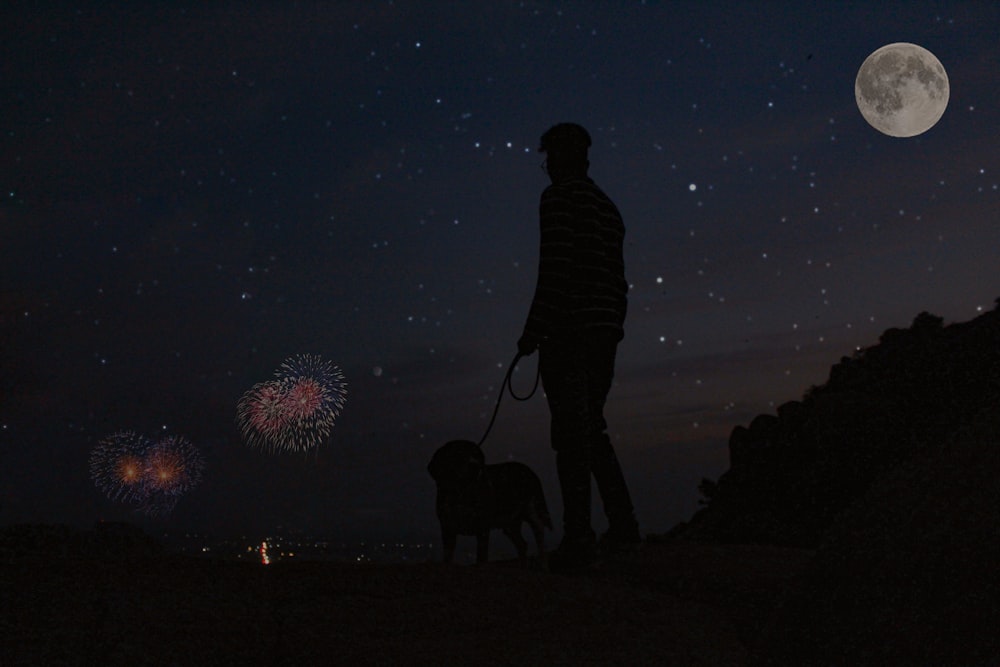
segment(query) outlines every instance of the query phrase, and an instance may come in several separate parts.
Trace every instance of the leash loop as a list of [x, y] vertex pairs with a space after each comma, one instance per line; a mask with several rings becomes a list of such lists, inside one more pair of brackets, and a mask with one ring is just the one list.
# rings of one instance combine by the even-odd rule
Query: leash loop
[[536, 375], [533, 387], [530, 393], [525, 396], [518, 396], [514, 391], [512, 385], [512, 374], [519, 360], [524, 357], [519, 350], [511, 362], [505, 375], [500, 390], [489, 424], [477, 445], [481, 448], [492, 428], [496, 419], [501, 401], [506, 390], [516, 401], [526, 401], [533, 397], [537, 390], [540, 379], [540, 368], [536, 371]]

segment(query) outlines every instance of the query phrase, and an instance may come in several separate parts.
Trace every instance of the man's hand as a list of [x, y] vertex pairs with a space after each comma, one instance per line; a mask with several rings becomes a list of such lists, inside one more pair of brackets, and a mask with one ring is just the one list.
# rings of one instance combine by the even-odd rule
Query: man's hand
[[524, 357], [530, 356], [538, 348], [539, 340], [534, 336], [528, 333], [524, 333], [519, 340], [517, 344], [519, 354]]

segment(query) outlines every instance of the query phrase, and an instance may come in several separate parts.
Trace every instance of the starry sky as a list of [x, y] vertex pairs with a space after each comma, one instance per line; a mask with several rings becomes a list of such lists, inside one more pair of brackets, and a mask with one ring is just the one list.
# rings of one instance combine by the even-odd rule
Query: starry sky
[[[1000, 297], [995, 251], [1000, 245], [1000, 7], [994, 3], [412, 2], [128, 4], [128, 9], [1, 10], [0, 32], [0, 524], [30, 521], [88, 526], [98, 519], [135, 521], [154, 530], [236, 533], [286, 528], [333, 536], [436, 536], [433, 482], [424, 469], [435, 449], [451, 438], [478, 440], [486, 427], [532, 299], [538, 258], [538, 197], [548, 183], [537, 148], [540, 134], [559, 121], [581, 122], [593, 136], [590, 174], [620, 207], [627, 228], [625, 256], [631, 303], [606, 416], [645, 532], [663, 532], [698, 509], [697, 483], [728, 468], [728, 432], [825, 381], [831, 364], [926, 310], [953, 322], [971, 319]], [[245, 446], [235, 422], [236, 402], [290, 356], [317, 354], [342, 368], [350, 392], [329, 441], [310, 454], [268, 454]], [[203, 479], [166, 518], [150, 519], [104, 497], [89, 477], [88, 456], [98, 441], [119, 430], [185, 436], [207, 460]], [[914, 42], [932, 51], [947, 69], [952, 91], [945, 115], [929, 132], [906, 140], [882, 135], [866, 123], [854, 103], [854, 76], [870, 52], [891, 42]], [[506, 398], [484, 447], [488, 461], [523, 460], [540, 474], [557, 524], [562, 513], [542, 391], [525, 404]], [[522, 360], [513, 375], [515, 391], [530, 391], [538, 356]]]

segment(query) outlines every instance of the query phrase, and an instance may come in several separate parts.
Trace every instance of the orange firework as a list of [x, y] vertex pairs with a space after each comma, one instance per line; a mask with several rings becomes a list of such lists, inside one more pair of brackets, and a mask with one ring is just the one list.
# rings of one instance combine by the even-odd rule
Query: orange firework
[[130, 431], [121, 431], [101, 440], [91, 453], [90, 470], [96, 485], [111, 499], [137, 503], [137, 510], [151, 515], [166, 514], [175, 506], [177, 499], [200, 481], [204, 463], [199, 450], [183, 437], [175, 436], [165, 437], [156, 442]]
[[181, 495], [200, 481], [203, 465], [203, 461], [197, 449], [183, 437], [172, 436], [163, 438], [150, 447], [145, 456], [144, 465], [144, 477], [149, 493], [161, 493], [173, 496]]
[[184, 473], [183, 464], [175, 453], [167, 451], [150, 452], [147, 458], [147, 483], [151, 491], [169, 492], [173, 490], [175, 483]]
[[143, 436], [131, 431], [120, 431], [100, 441], [91, 453], [90, 460], [90, 472], [95, 483], [110, 499], [128, 501], [141, 499], [145, 494], [144, 456], [151, 442]]
[[115, 470], [116, 476], [122, 485], [131, 485], [140, 483], [142, 479], [143, 467], [142, 458], [133, 454], [126, 454], [121, 456], [115, 465]]

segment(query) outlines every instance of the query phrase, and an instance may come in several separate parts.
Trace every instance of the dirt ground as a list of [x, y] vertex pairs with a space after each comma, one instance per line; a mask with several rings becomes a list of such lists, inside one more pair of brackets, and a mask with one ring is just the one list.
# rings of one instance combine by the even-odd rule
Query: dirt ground
[[642, 551], [585, 573], [558, 575], [499, 562], [480, 567], [435, 564], [365, 565], [284, 562], [270, 566], [165, 556], [122, 560], [15, 559], [0, 566], [4, 603], [0, 608], [0, 665], [435, 665], [584, 664], [742, 665], [748, 660], [748, 647], [785, 587], [810, 559], [812, 552], [765, 547], [678, 544], [645, 546]]

